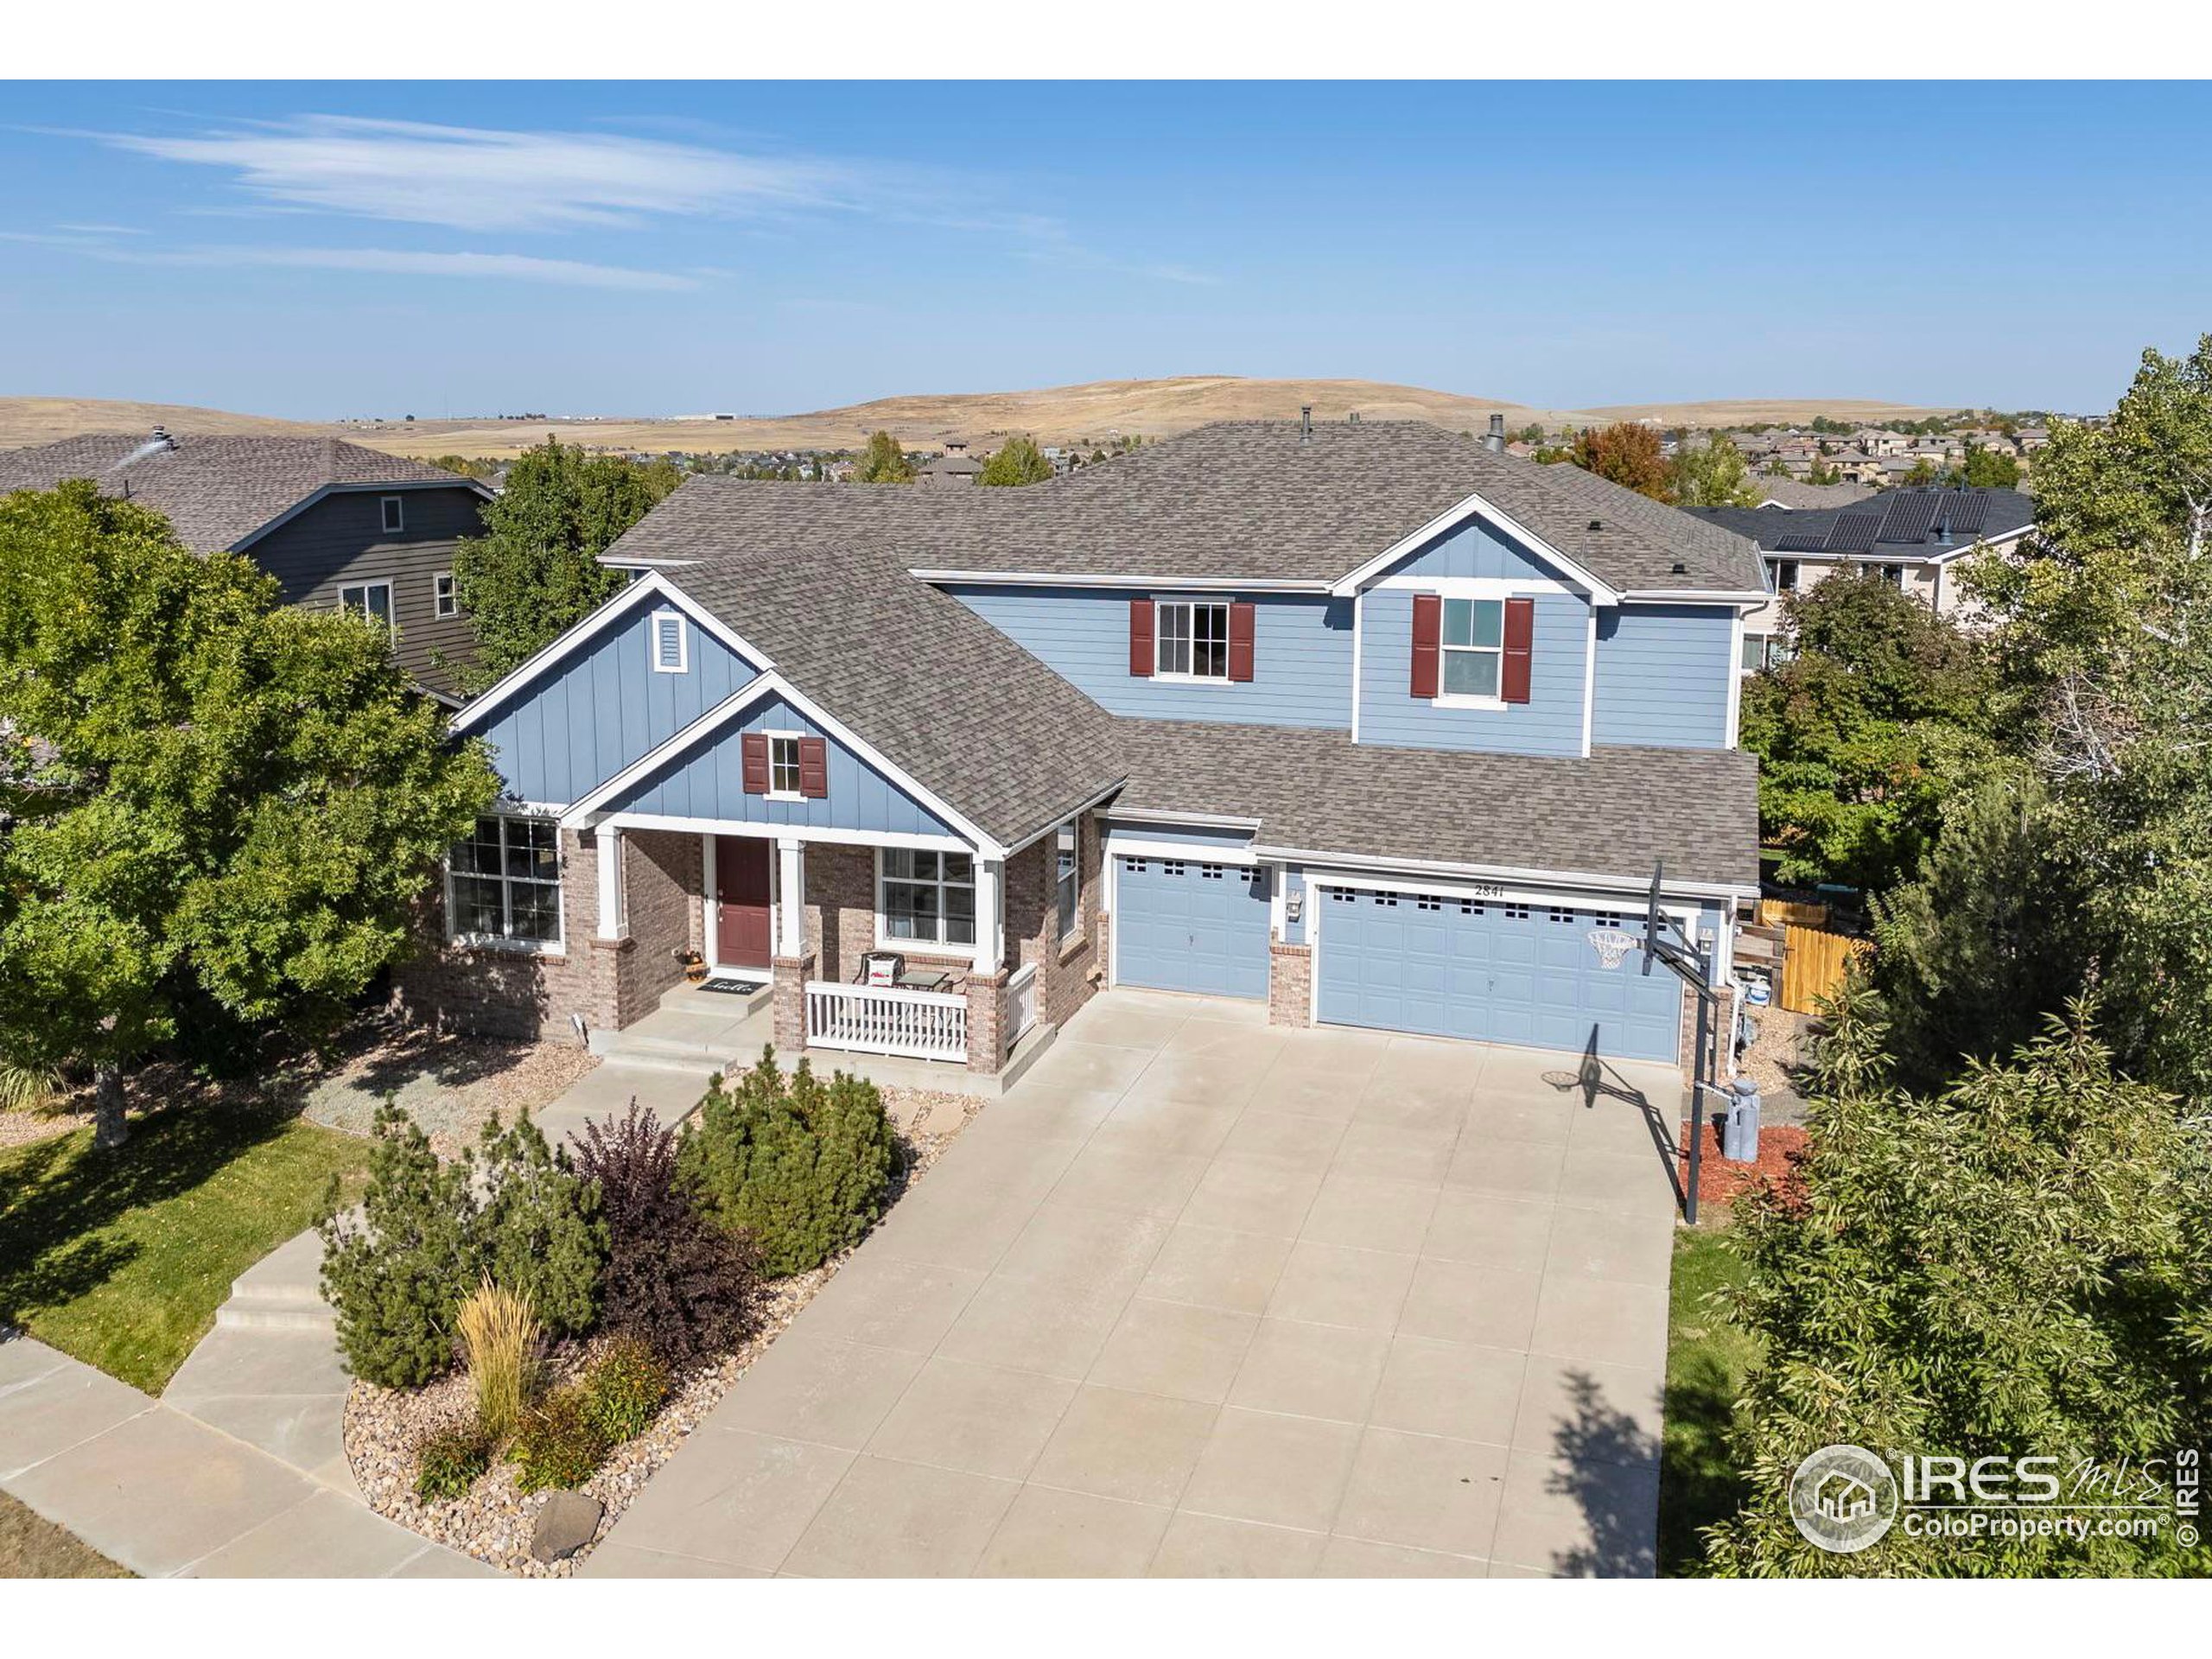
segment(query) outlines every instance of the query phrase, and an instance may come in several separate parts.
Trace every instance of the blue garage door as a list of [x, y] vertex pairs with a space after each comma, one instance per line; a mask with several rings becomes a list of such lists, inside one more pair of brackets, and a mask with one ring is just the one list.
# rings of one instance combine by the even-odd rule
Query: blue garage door
[[1117, 982], [1134, 986], [1257, 999], [1268, 994], [1269, 908], [1267, 879], [1260, 871], [1194, 860], [1122, 857], [1119, 863], [1115, 927]]
[[1675, 974], [1657, 964], [1645, 976], [1641, 950], [1631, 950], [1616, 969], [1604, 968], [1588, 935], [1600, 926], [1642, 933], [1643, 918], [1607, 911], [1323, 887], [1319, 901], [1319, 1013], [1322, 1021], [1539, 1047], [1583, 1051], [1595, 1037], [1598, 1052], [1611, 1058], [1675, 1059], [1681, 988]]

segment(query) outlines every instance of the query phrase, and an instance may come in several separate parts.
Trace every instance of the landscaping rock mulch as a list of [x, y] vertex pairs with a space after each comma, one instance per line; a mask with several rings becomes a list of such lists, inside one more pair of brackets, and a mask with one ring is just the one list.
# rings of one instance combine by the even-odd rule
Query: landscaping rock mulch
[[20, 1147], [65, 1135], [92, 1122], [89, 1096], [85, 1097], [86, 1109], [80, 1113], [60, 1105], [33, 1110], [0, 1112], [0, 1149]]
[[[461, 1499], [425, 1504], [415, 1497], [415, 1446], [428, 1433], [465, 1421], [474, 1398], [468, 1379], [460, 1370], [419, 1390], [387, 1390], [356, 1381], [349, 1394], [342, 1427], [346, 1453], [357, 1484], [376, 1513], [518, 1577], [569, 1577], [658, 1470], [709, 1414], [749, 1367], [849, 1257], [850, 1253], [767, 1287], [761, 1328], [739, 1351], [678, 1378], [671, 1400], [645, 1433], [620, 1446], [580, 1491], [604, 1509], [593, 1538], [570, 1555], [549, 1562], [537, 1559], [531, 1548], [540, 1512], [560, 1493], [520, 1493], [511, 1465], [496, 1465]], [[952, 1138], [984, 1105], [980, 1099], [944, 1091], [885, 1088], [882, 1097], [907, 1153], [905, 1169], [886, 1206], [886, 1214], [938, 1160]], [[579, 1376], [590, 1361], [592, 1344], [561, 1344], [547, 1359], [545, 1376], [549, 1387]]]
[[450, 1160], [475, 1142], [485, 1122], [495, 1113], [505, 1122], [549, 1104], [599, 1062], [581, 1046], [471, 1039], [419, 1027], [389, 1027], [305, 1090], [302, 1111], [310, 1121], [347, 1133], [369, 1135], [376, 1111], [387, 1097], [393, 1099], [427, 1135], [439, 1157]]

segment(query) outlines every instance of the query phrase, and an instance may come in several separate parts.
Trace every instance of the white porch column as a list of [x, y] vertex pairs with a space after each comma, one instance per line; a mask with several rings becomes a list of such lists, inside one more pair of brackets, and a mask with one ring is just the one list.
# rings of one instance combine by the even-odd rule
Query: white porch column
[[598, 937], [607, 941], [622, 938], [621, 843], [622, 832], [613, 825], [602, 823], [596, 830], [598, 902]]
[[702, 885], [702, 958], [710, 969], [718, 964], [719, 906], [718, 900], [718, 875], [716, 863], [716, 837], [711, 833], [702, 833], [701, 836]]
[[990, 975], [998, 972], [1003, 956], [1003, 861], [977, 858], [973, 863], [976, 920], [975, 970], [979, 974]]
[[805, 940], [804, 909], [804, 842], [795, 839], [781, 839], [777, 842], [779, 857], [778, 904], [779, 938], [776, 949], [779, 956], [795, 958], [804, 955]]

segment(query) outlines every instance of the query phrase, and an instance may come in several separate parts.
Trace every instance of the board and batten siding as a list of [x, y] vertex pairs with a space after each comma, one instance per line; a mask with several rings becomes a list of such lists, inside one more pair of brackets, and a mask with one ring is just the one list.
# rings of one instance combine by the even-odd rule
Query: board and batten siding
[[[1350, 728], [1352, 607], [1349, 601], [1300, 596], [1183, 594], [1166, 583], [1156, 588], [1113, 589], [958, 584], [945, 590], [1113, 714], [1158, 718], [1345, 728]], [[1132, 675], [1129, 671], [1129, 606], [1132, 599], [1249, 599], [1255, 607], [1255, 673], [1250, 682], [1187, 683]]]
[[1478, 578], [1557, 584], [1561, 575], [1535, 552], [1479, 520], [1471, 519], [1412, 551], [1384, 574], [1388, 577]]
[[1548, 755], [1580, 755], [1583, 748], [1589, 609], [1584, 601], [1562, 590], [1535, 596], [1529, 702], [1493, 709], [1452, 706], [1413, 696], [1411, 690], [1413, 591], [1388, 588], [1369, 590], [1361, 601], [1359, 742], [1394, 746]]
[[[764, 692], [759, 702], [736, 719], [709, 734], [600, 806], [607, 813], [632, 812], [665, 817], [885, 833], [955, 836], [956, 832], [879, 770], [848, 749], [779, 695]], [[785, 801], [744, 791], [741, 734], [770, 731], [824, 739], [829, 787], [823, 798]]]
[[[457, 539], [482, 534], [481, 497], [467, 487], [410, 487], [399, 490], [351, 489], [334, 492], [246, 547], [245, 555], [278, 579], [283, 602], [310, 609], [337, 609], [341, 587], [360, 582], [391, 582], [397, 638], [394, 659], [410, 673], [442, 689], [448, 678], [435, 667], [434, 657], [466, 662], [474, 650], [474, 636], [464, 616], [440, 619], [435, 615], [435, 578], [452, 569]], [[383, 531], [381, 499], [389, 493], [402, 499], [404, 530], [393, 535]]]
[[689, 664], [686, 673], [656, 673], [648, 657], [650, 618], [663, 604], [648, 598], [592, 639], [506, 696], [481, 729], [506, 793], [524, 801], [565, 806], [637, 761], [757, 676], [758, 668], [687, 618]]
[[1600, 609], [1598, 622], [1592, 742], [1599, 745], [1715, 748], [1727, 747], [1730, 702], [1737, 691], [1738, 671], [1733, 658], [1733, 612], [1726, 607], [1655, 605]]

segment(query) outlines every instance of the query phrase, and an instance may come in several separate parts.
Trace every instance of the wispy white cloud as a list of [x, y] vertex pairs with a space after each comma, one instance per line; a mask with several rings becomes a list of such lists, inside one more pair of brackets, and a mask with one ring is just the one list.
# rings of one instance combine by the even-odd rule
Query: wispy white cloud
[[143, 227], [106, 223], [66, 223], [56, 225], [55, 230], [99, 237], [144, 235], [148, 232]]
[[689, 290], [702, 285], [694, 276], [571, 260], [507, 253], [377, 249], [228, 246], [159, 251], [112, 251], [108, 257], [131, 264], [207, 267], [261, 267], [339, 270], [397, 275], [503, 279], [539, 283], [643, 291]]
[[877, 183], [849, 166], [808, 157], [741, 153], [630, 135], [505, 130], [311, 114], [281, 123], [239, 124], [185, 137], [105, 132], [88, 135], [113, 148], [164, 160], [228, 169], [244, 188], [267, 201], [357, 216], [480, 231], [602, 228], [636, 223], [653, 215], [723, 214], [854, 205]]

